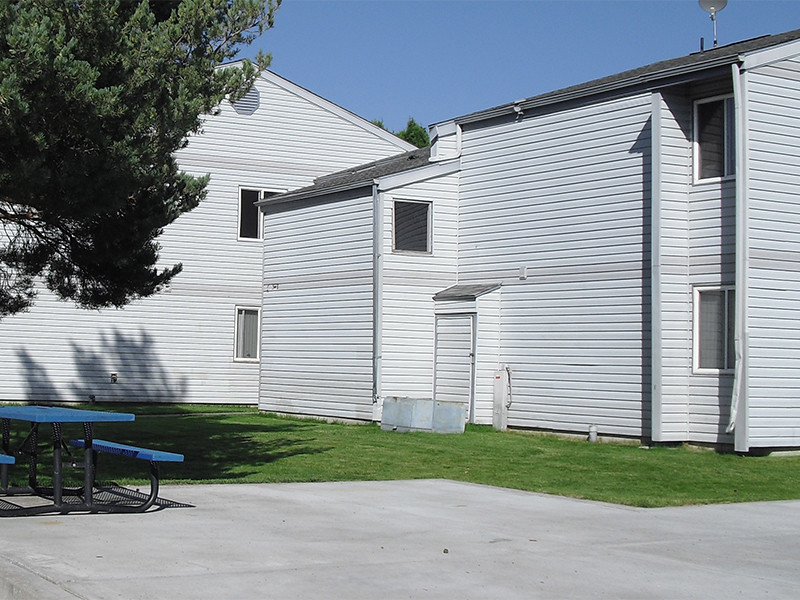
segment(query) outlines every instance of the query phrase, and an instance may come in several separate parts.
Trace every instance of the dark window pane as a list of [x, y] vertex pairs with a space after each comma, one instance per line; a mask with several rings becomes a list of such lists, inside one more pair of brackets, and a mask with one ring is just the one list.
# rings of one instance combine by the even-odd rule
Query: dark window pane
[[733, 98], [726, 98], [725, 104], [725, 175], [733, 175], [736, 171], [735, 164], [736, 160], [735, 147], [735, 110]]
[[699, 175], [701, 179], [706, 178], [721, 177], [725, 175], [724, 169], [725, 163], [725, 115], [724, 102], [722, 100], [697, 104], [697, 126], [699, 153]]
[[429, 238], [428, 225], [430, 204], [421, 202], [394, 202], [394, 248], [397, 250], [429, 252]]
[[240, 205], [240, 215], [239, 238], [256, 238], [260, 237], [260, 228], [259, 226], [260, 212], [259, 208], [255, 205], [259, 198], [259, 192], [255, 190], [241, 190]]

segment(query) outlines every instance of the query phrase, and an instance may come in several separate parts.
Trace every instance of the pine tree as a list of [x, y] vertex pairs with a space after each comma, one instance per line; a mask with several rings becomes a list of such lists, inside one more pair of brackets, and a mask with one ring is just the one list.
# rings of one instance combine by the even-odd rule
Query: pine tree
[[272, 25], [280, 0], [175, 0], [147, 2], [104, 0], [0, 0], [0, 317], [27, 309], [35, 298], [34, 278], [38, 277], [62, 299], [70, 299], [82, 307], [119, 306], [161, 290], [181, 269], [181, 264], [157, 269], [159, 247], [156, 240], [164, 227], [202, 201], [207, 181], [181, 172], [173, 156], [201, 126], [203, 116], [214, 112], [225, 97], [236, 99], [245, 93], [271, 58], [260, 52], [254, 63], [243, 61], [239, 67], [218, 68]]
[[397, 136], [406, 141], [420, 148], [426, 147], [430, 144], [430, 140], [427, 130], [416, 122], [413, 118], [409, 118], [405, 129], [396, 133]]

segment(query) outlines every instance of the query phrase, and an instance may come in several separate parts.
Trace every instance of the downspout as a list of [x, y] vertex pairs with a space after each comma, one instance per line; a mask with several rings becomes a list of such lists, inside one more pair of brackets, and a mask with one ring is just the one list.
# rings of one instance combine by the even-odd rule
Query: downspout
[[730, 418], [726, 431], [734, 434], [734, 447], [737, 452], [746, 452], [750, 450], [748, 420], [748, 391], [747, 376], [749, 335], [747, 327], [749, 264], [748, 219], [749, 162], [747, 153], [749, 137], [747, 123], [746, 74], [734, 63], [732, 69], [736, 123], [735, 139], [736, 157], [736, 187], [735, 306], [735, 332], [734, 336], [735, 358], [735, 366]]
[[663, 441], [662, 410], [662, 367], [663, 361], [661, 275], [661, 194], [662, 149], [661, 110], [662, 96], [660, 92], [652, 92], [651, 97], [651, 207], [650, 222], [651, 244], [651, 421], [650, 438], [656, 442]]
[[372, 302], [373, 308], [372, 324], [373, 328], [372, 355], [372, 383], [373, 421], [380, 421], [382, 414], [382, 398], [381, 373], [382, 353], [381, 349], [382, 329], [382, 273], [383, 253], [382, 249], [383, 239], [383, 210], [380, 193], [378, 188], [379, 182], [376, 178], [372, 183], [373, 215], [373, 296]]

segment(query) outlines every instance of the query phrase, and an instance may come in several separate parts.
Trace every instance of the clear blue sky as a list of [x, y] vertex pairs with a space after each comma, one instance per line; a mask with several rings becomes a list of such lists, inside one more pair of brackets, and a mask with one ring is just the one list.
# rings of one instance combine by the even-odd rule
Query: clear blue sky
[[[257, 46], [273, 54], [272, 71], [367, 119], [382, 119], [389, 130], [403, 129], [410, 116], [425, 126], [440, 121], [699, 50], [701, 36], [709, 48], [712, 44], [712, 25], [709, 15], [693, 0], [284, 0], [276, 19], [276, 26], [257, 42]], [[727, 7], [717, 15], [719, 45], [800, 28], [800, 0], [729, 0]]]

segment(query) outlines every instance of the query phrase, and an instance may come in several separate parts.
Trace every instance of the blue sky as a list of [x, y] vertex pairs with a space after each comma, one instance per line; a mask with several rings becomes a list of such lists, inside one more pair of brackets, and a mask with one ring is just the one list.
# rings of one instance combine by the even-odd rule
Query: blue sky
[[[410, 116], [425, 126], [440, 121], [699, 50], [701, 36], [709, 48], [712, 44], [712, 21], [695, 0], [284, 0], [276, 19], [276, 26], [257, 42], [257, 46], [273, 54], [272, 71], [367, 119], [382, 119], [389, 130], [403, 129]], [[800, 0], [730, 0], [717, 17], [719, 45], [800, 28]]]

